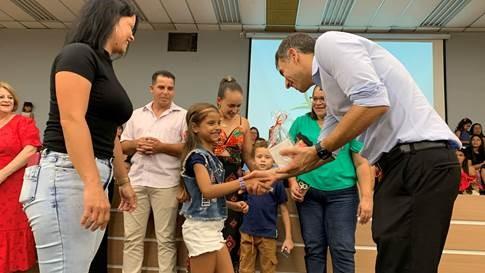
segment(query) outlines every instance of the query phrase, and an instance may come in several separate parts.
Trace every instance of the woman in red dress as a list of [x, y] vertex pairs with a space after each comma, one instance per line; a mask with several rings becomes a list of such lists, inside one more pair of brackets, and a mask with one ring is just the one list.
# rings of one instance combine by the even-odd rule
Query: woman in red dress
[[18, 100], [12, 87], [8, 84], [4, 82], [0, 82], [0, 134], [1, 138], [0, 145], [0, 231], [0, 273], [7, 273], [28, 270], [36, 263], [34, 238], [25, 214], [19, 201], [19, 197], [22, 185], [24, 171], [28, 160], [36, 151], [40, 145], [39, 132], [35, 125], [34, 120], [14, 113], [18, 106]]

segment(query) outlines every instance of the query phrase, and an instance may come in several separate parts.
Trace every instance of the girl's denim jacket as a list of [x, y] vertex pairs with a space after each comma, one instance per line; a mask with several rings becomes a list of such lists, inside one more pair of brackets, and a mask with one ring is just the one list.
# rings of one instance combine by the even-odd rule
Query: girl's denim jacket
[[225, 219], [227, 215], [226, 201], [224, 196], [211, 199], [204, 198], [199, 188], [195, 177], [186, 176], [186, 170], [185, 168], [187, 159], [194, 153], [202, 155], [205, 160], [205, 165], [208, 171], [212, 184], [224, 183], [224, 176], [225, 172], [222, 163], [208, 151], [200, 148], [196, 148], [190, 152], [184, 160], [181, 174], [186, 189], [190, 196], [190, 200], [183, 203], [180, 214], [192, 219], [208, 221]]

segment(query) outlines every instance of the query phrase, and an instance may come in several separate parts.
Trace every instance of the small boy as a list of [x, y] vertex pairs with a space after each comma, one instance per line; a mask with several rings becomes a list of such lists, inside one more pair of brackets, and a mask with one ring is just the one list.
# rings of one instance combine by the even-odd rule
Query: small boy
[[[293, 244], [291, 232], [291, 228], [288, 208], [286, 204], [287, 198], [283, 182], [279, 181], [273, 185], [273, 191], [260, 196], [252, 195], [247, 195], [247, 202], [249, 210], [243, 217], [243, 222], [240, 228], [241, 235], [240, 252], [240, 260], [239, 273], [254, 273], [257, 255], [259, 255], [261, 271], [263, 273], [275, 273], [277, 262], [276, 251], [277, 253], [276, 241], [278, 234], [276, 226], [278, 210], [280, 208], [285, 231], [285, 239], [281, 248], [282, 252], [289, 254], [293, 248]], [[257, 170], [267, 170], [272, 168], [274, 163], [268, 148], [266, 142], [257, 142], [254, 146], [252, 156]]]

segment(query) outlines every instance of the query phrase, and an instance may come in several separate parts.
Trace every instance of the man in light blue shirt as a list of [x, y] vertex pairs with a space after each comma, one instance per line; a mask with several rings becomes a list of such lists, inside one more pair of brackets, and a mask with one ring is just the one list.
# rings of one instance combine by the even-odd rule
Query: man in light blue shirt
[[279, 171], [286, 176], [295, 176], [328, 162], [333, 153], [356, 136], [365, 144], [361, 154], [382, 170], [383, 178], [375, 187], [374, 202], [373, 235], [378, 251], [376, 266], [376, 273], [413, 272], [436, 273], [447, 234], [454, 202], [458, 192], [460, 169], [453, 148], [460, 147], [461, 143], [430, 105], [407, 70], [394, 56], [374, 42], [353, 34], [338, 32], [327, 32], [315, 40], [308, 35], [300, 33], [291, 34], [282, 42], [275, 56], [276, 66], [284, 78], [286, 87], [292, 87], [304, 93], [314, 84], [318, 84], [326, 91], [327, 113], [321, 133], [321, 142], [314, 147], [286, 149], [283, 154], [293, 157], [293, 161]]

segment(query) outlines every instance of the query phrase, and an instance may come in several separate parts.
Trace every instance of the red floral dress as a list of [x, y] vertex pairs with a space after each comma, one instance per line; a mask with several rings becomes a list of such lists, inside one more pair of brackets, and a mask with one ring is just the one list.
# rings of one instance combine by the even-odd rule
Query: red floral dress
[[[32, 267], [36, 263], [34, 238], [26, 216], [19, 201], [19, 197], [22, 185], [25, 166], [11, 175], [4, 181], [0, 185], [0, 247], [0, 273], [6, 273], [20, 271], [24, 271]], [[30, 145], [37, 147], [40, 146], [39, 132], [35, 124], [33, 119], [27, 118], [20, 115], [15, 115], [7, 124], [0, 128], [0, 170], [7, 165], [16, 157], [25, 146]]]
[[[221, 134], [218, 142], [215, 148], [215, 154], [223, 164], [225, 171], [225, 181], [233, 181], [244, 175], [243, 174], [242, 166], [243, 168], [242, 150], [244, 139], [244, 134], [241, 124], [226, 136], [225, 130], [221, 130]], [[224, 225], [223, 234], [227, 246], [230, 253], [233, 265], [237, 270], [239, 263], [240, 235], [239, 229], [242, 223], [242, 213], [234, 211], [229, 209], [227, 218]], [[235, 202], [243, 200], [242, 195], [236, 193], [226, 196], [226, 200]]]

